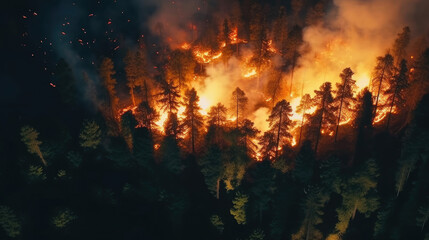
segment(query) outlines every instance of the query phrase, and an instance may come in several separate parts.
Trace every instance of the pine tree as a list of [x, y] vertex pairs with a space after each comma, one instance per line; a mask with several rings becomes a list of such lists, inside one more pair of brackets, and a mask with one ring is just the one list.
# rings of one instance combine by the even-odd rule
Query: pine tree
[[10, 207], [0, 205], [0, 225], [3, 229], [7, 236], [11, 238], [14, 238], [20, 235], [21, 233], [22, 228], [18, 218], [14, 212]]
[[211, 144], [207, 146], [206, 152], [200, 162], [201, 171], [204, 176], [205, 183], [210, 191], [215, 195], [217, 199], [219, 199], [220, 185], [221, 178], [223, 173], [223, 165], [222, 152], [220, 147], [216, 144]]
[[301, 113], [302, 115], [300, 130], [299, 138], [298, 142], [298, 146], [300, 145], [302, 136], [303, 129], [306, 118], [306, 112], [312, 107], [313, 103], [313, 102], [309, 94], [304, 94], [306, 95], [303, 95], [300, 101], [300, 103], [297, 107], [296, 111], [297, 113]]
[[193, 87], [191, 90], [187, 90], [185, 94], [184, 101], [185, 108], [184, 115], [183, 123], [181, 125], [187, 134], [190, 141], [190, 148], [192, 153], [195, 154], [195, 145], [196, 145], [201, 132], [201, 128], [203, 127], [203, 117], [200, 112], [200, 108], [198, 104], [199, 100], [196, 90]]
[[343, 184], [341, 188], [342, 204], [337, 210], [338, 218], [338, 222], [334, 228], [341, 234], [344, 234], [348, 228], [349, 222], [355, 218], [356, 212], [364, 213], [367, 218], [372, 213], [378, 209], [379, 203], [375, 191], [377, 185], [378, 169], [374, 159], [368, 159], [358, 171]]
[[41, 160], [44, 165], [47, 166], [47, 163], [43, 156], [42, 152], [41, 151], [40, 146], [42, 142], [38, 140], [38, 138], [39, 132], [35, 129], [29, 126], [25, 126], [21, 128], [20, 136], [21, 134], [21, 140], [27, 147], [28, 152], [32, 154], [37, 154], [38, 156]]
[[392, 51], [393, 52], [393, 56], [396, 62], [396, 66], [400, 67], [400, 62], [406, 58], [406, 48], [408, 45], [410, 41], [410, 28], [407, 26], [403, 28], [401, 33], [398, 33], [397, 37], [395, 40]]
[[307, 140], [302, 144], [302, 146], [295, 159], [295, 168], [293, 172], [292, 172], [294, 179], [295, 179], [300, 183], [305, 186], [306, 186], [311, 183], [310, 182], [313, 176], [314, 169], [315, 163], [315, 154], [312, 149], [311, 142]]
[[276, 148], [275, 134], [272, 132], [264, 132], [264, 133], [259, 139], [260, 151], [259, 151], [261, 158], [260, 160], [271, 160], [275, 158]]
[[408, 83], [408, 71], [407, 64], [406, 60], [402, 60], [400, 64], [400, 69], [398, 73], [392, 78], [390, 82], [389, 87], [383, 94], [388, 95], [387, 101], [390, 102], [389, 114], [386, 126], [386, 129], [390, 128], [389, 127], [390, 122], [393, 108], [395, 106], [399, 108], [404, 107], [406, 95], [405, 97], [405, 91], [409, 84]]
[[270, 161], [264, 161], [256, 163], [253, 168], [249, 170], [249, 174], [253, 180], [252, 182], [251, 191], [253, 198], [253, 202], [255, 205], [254, 209], [258, 209], [259, 223], [262, 224], [263, 211], [268, 209], [272, 196], [276, 189], [274, 179], [275, 174], [274, 173], [274, 168], [271, 167]]
[[163, 139], [161, 143], [160, 150], [160, 157], [162, 164], [168, 171], [172, 173], [177, 175], [177, 174], [181, 173], [184, 167], [182, 162], [181, 159], [181, 154], [179, 145], [177, 139], [172, 135], [168, 135], [163, 138]]
[[53, 78], [54, 76], [54, 82], [56, 86], [56, 87], [59, 91], [61, 99], [65, 104], [72, 104], [76, 103], [77, 99], [77, 89], [75, 77], [74, 78], [73, 72], [69, 65], [65, 60], [61, 58], [56, 65], [55, 68]]
[[288, 35], [287, 44], [286, 42], [285, 51], [286, 53], [284, 57], [286, 62], [286, 65], [290, 66], [290, 77], [291, 81], [290, 86], [289, 95], [292, 96], [293, 86], [294, 74], [298, 59], [300, 56], [300, 49], [303, 43], [303, 37], [302, 28], [296, 25], [291, 29], [291, 30]]
[[145, 101], [142, 101], [138, 106], [135, 113], [136, 117], [141, 121], [140, 125], [147, 128], [152, 132], [153, 127], [154, 123], [159, 117], [159, 115], [156, 110], [152, 107], [151, 107], [149, 103]]
[[355, 91], [354, 89], [357, 88], [355, 83], [356, 81], [352, 79], [352, 75], [354, 74], [350, 68], [345, 68], [340, 75], [341, 83], [337, 83], [336, 86], [337, 90], [335, 92], [336, 96], [333, 101], [338, 105], [338, 116], [336, 125], [335, 138], [335, 143], [337, 140], [338, 133], [341, 120], [347, 119], [351, 117], [352, 105], [355, 100], [353, 96]]
[[121, 133], [124, 138], [124, 139], [127, 144], [129, 149], [132, 150], [133, 148], [134, 129], [138, 124], [138, 123], [134, 117], [134, 116], [131, 111], [128, 111], [121, 116]]
[[169, 61], [167, 65], [167, 78], [169, 82], [176, 82], [179, 89], [181, 91], [193, 77], [194, 69], [196, 64], [193, 57], [191, 52], [177, 49], [170, 53]]
[[97, 147], [101, 142], [101, 131], [99, 125], [94, 121], [85, 121], [83, 125], [83, 128], [79, 136], [80, 140], [80, 145], [85, 148], [89, 148], [96, 149]]
[[234, 218], [238, 224], [243, 225], [241, 224], [246, 224], [246, 209], [248, 200], [248, 196], [239, 192], [237, 192], [232, 202], [233, 204], [233, 208], [230, 209], [230, 214], [233, 215]]
[[277, 160], [279, 155], [278, 152], [279, 147], [284, 145], [289, 142], [292, 137], [288, 130], [292, 127], [292, 121], [290, 118], [292, 115], [292, 109], [289, 102], [282, 100], [277, 103], [273, 109], [268, 119], [270, 128], [269, 131], [274, 132], [276, 137], [276, 143], [275, 160]]
[[309, 129], [308, 134], [315, 139], [315, 153], [317, 154], [318, 147], [322, 129], [325, 131], [327, 130], [331, 130], [335, 123], [335, 116], [334, 114], [335, 108], [333, 105], [333, 99], [331, 91], [331, 82], [325, 82], [319, 89], [314, 91], [316, 94], [313, 100], [313, 104], [316, 108], [316, 111], [308, 117], [309, 119]]
[[405, 133], [402, 146], [400, 158], [398, 162], [398, 167], [396, 175], [396, 183], [397, 197], [403, 189], [405, 182], [407, 181], [410, 174], [415, 168], [417, 163], [421, 158], [423, 154], [427, 154], [429, 151], [429, 130], [427, 124], [429, 121], [429, 95], [425, 95], [419, 104], [414, 112], [414, 117], [409, 127]]
[[129, 50], [126, 55], [124, 59], [125, 67], [125, 71], [127, 79], [127, 85], [129, 89], [131, 98], [134, 107], [135, 105], [136, 107], [136, 102], [135, 98], [134, 89], [138, 86], [143, 85], [139, 82], [138, 81], [142, 78], [139, 78], [138, 72], [138, 68], [136, 60], [136, 56], [134, 52]]
[[154, 143], [152, 134], [150, 130], [146, 127], [139, 127], [134, 130], [133, 139], [133, 155], [136, 160], [138, 165], [143, 167], [150, 171], [153, 169], [155, 160], [154, 159]]
[[99, 73], [103, 84], [107, 91], [108, 95], [106, 98], [107, 100], [107, 107], [106, 112], [103, 111], [109, 127], [109, 135], [118, 135], [118, 129], [116, 116], [118, 112], [119, 108], [118, 109], [119, 100], [116, 93], [115, 86], [118, 83], [114, 77], [115, 73], [113, 62], [110, 58], [104, 58], [100, 66]]
[[[427, 203], [424, 205], [419, 207], [418, 210], [418, 215], [416, 221], [418, 227], [421, 227], [421, 231], [423, 231], [426, 224], [429, 218], [429, 204]], [[428, 202], [429, 202], [429, 201], [425, 200]]]
[[242, 125], [239, 130], [240, 130], [240, 134], [241, 142], [246, 152], [248, 157], [254, 159], [256, 158], [256, 154], [257, 146], [253, 141], [257, 136], [260, 132], [257, 128], [254, 127], [254, 123], [248, 119], [245, 119]]
[[174, 85], [172, 81], [166, 81], [166, 80], [161, 82], [161, 86], [162, 90], [158, 95], [160, 96], [159, 100], [158, 100], [161, 105], [161, 110], [168, 111], [169, 114], [176, 113], [178, 109], [179, 105], [179, 96], [180, 98], [178, 86]]
[[243, 91], [238, 87], [232, 92], [232, 96], [231, 111], [232, 109], [235, 113], [236, 119], [236, 127], [238, 130], [239, 126], [239, 118], [245, 115], [244, 114], [243, 112], [247, 109], [246, 108], [248, 101], [248, 99]]
[[153, 102], [153, 93], [155, 85], [153, 81], [149, 76], [148, 70], [147, 69], [146, 48], [144, 44], [140, 42], [139, 48], [136, 52], [135, 58], [136, 58], [137, 71], [137, 75], [138, 77], [137, 81], [140, 85], [140, 89], [143, 96], [142, 98], [144, 102], [147, 102], [149, 106], [152, 106]]
[[286, 8], [283, 6], [281, 6], [278, 11], [276, 19], [274, 21], [274, 28], [272, 28], [276, 30], [272, 33], [274, 34], [273, 39], [274, 42], [277, 47], [282, 55], [286, 54], [285, 49], [286, 44], [288, 36], [288, 22], [287, 17], [288, 19]]
[[227, 120], [227, 109], [223, 104], [219, 103], [216, 105], [211, 107], [208, 113], [208, 123], [217, 127], [223, 127], [225, 124]]
[[394, 73], [394, 68], [393, 59], [392, 55], [388, 54], [387, 54], [383, 57], [378, 57], [376, 66], [374, 69], [372, 78], [371, 82], [371, 86], [372, 92], [376, 93], [376, 97], [375, 101], [374, 112], [373, 116], [375, 117], [377, 116], [377, 112], [379, 105], [380, 94], [388, 87], [388, 84]]
[[323, 214], [322, 209], [324, 205], [322, 198], [322, 194], [320, 190], [316, 187], [312, 187], [307, 190], [307, 194], [304, 202], [302, 205], [304, 212], [304, 218], [302, 222], [301, 226], [297, 233], [292, 235], [292, 240], [299, 240], [303, 239], [307, 240], [312, 239], [322, 239], [323, 235], [315, 226], [322, 223], [322, 216]]
[[366, 159], [369, 151], [368, 147], [372, 131], [373, 109], [373, 97], [370, 91], [366, 88], [361, 91], [361, 92], [357, 98], [356, 116], [355, 119], [354, 126], [356, 126], [357, 134], [355, 150], [355, 159], [359, 161]]

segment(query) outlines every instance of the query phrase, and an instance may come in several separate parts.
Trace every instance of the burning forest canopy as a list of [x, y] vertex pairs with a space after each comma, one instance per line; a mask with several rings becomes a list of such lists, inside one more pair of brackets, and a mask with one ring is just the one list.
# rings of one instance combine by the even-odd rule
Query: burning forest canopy
[[[119, 208], [118, 219], [133, 219], [133, 229], [128, 237], [171, 238], [173, 233], [158, 231], [159, 224], [165, 224], [180, 238], [215, 239], [403, 239], [405, 235], [418, 239], [428, 238], [426, 223], [428, 216], [428, 178], [420, 172], [428, 169], [428, 141], [429, 45], [428, 2], [421, 0], [406, 1], [324, 0], [256, 1], [192, 0], [78, 1], [32, 1], [14, 5], [13, 17], [18, 23], [8, 25], [19, 33], [20, 52], [26, 55], [31, 80], [24, 80], [18, 85], [30, 90], [29, 86], [43, 86], [33, 105], [40, 101], [47, 103], [14, 115], [10, 150], [18, 153], [19, 163], [12, 163], [16, 176], [0, 174], [5, 180], [25, 177], [21, 192], [28, 194], [33, 186], [48, 186], [57, 191], [59, 186], [85, 186], [83, 190], [62, 190], [57, 201], [42, 214], [46, 221], [41, 223], [42, 232], [33, 232], [22, 219], [36, 217], [38, 210], [22, 211], [25, 199], [12, 204], [18, 197], [13, 195], [0, 202], [0, 234], [13, 238], [76, 236], [88, 220], [99, 218], [88, 213], [89, 203], [69, 203], [66, 196], [75, 195]], [[105, 220], [87, 232], [91, 235], [112, 222]], [[191, 227], [183, 223], [190, 215], [192, 223], [202, 228], [191, 234]], [[157, 220], [140, 229], [134, 225], [149, 223], [141, 218], [145, 214]], [[397, 218], [410, 212], [405, 218], [414, 219], [406, 224]], [[92, 171], [104, 180], [87, 179]], [[142, 210], [135, 210], [138, 200], [144, 205]], [[36, 198], [39, 207], [46, 193]], [[119, 232], [129, 228], [118, 222]], [[162, 212], [161, 217], [151, 212], [151, 208]], [[15, 101], [29, 103], [26, 96]], [[200, 213], [195, 212], [195, 205], [204, 208]], [[6, 183], [1, 189], [11, 192]], [[110, 219], [109, 213], [97, 214]], [[140, 212], [135, 216], [126, 211]], [[362, 223], [368, 217], [371, 224]], [[32, 113], [41, 110], [48, 114]]]

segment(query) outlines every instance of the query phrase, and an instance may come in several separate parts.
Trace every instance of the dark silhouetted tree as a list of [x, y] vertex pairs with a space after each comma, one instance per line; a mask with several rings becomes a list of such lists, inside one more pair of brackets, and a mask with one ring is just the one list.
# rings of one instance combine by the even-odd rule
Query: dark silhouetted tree
[[239, 119], [244, 116], [244, 112], [246, 109], [248, 101], [248, 99], [243, 91], [238, 87], [232, 92], [232, 98], [231, 109], [235, 112], [236, 120], [236, 126], [237, 130], [239, 126]]
[[311, 143], [309, 140], [305, 140], [301, 148], [295, 159], [295, 168], [292, 173], [294, 178], [300, 183], [305, 186], [306, 186], [311, 183], [310, 182], [313, 176], [315, 161], [315, 154], [312, 148]]
[[335, 108], [333, 105], [332, 88], [330, 82], [325, 82], [319, 89], [314, 91], [316, 94], [313, 99], [313, 104], [316, 108], [316, 111], [308, 117], [309, 119], [308, 135], [315, 139], [315, 152], [317, 155], [317, 151], [321, 135], [322, 130], [327, 131], [332, 130], [332, 126], [335, 126], [335, 116], [334, 114]]
[[408, 83], [408, 71], [407, 64], [406, 60], [402, 60], [400, 64], [400, 69], [398, 73], [390, 80], [389, 88], [384, 92], [385, 95], [389, 95], [387, 101], [390, 102], [389, 113], [387, 122], [386, 127], [386, 129], [388, 129], [390, 124], [393, 107], [395, 106], [400, 109], [404, 107], [405, 103], [405, 91], [409, 84]]
[[398, 33], [397, 37], [395, 40], [392, 50], [394, 59], [395, 59], [396, 66], [400, 67], [400, 64], [402, 60], [406, 58], [406, 48], [408, 45], [410, 41], [410, 28], [407, 26], [403, 28], [401, 33]]
[[394, 62], [392, 55], [388, 54], [387, 54], [383, 57], [378, 57], [376, 66], [373, 71], [371, 82], [371, 86], [372, 92], [376, 93], [375, 98], [374, 114], [372, 115], [375, 117], [377, 116], [377, 112], [379, 105], [380, 94], [385, 91], [388, 87], [388, 84], [394, 73], [394, 65], [393, 60]]
[[303, 131], [304, 124], [306, 119], [306, 112], [312, 107], [313, 103], [313, 102], [309, 94], [304, 94], [306, 95], [303, 95], [300, 101], [300, 103], [297, 107], [296, 112], [302, 114], [302, 115], [299, 138], [298, 142], [298, 146], [300, 145]]
[[184, 101], [185, 108], [184, 115], [185, 116], [181, 125], [187, 134], [190, 141], [190, 149], [193, 154], [195, 153], [195, 146], [202, 130], [203, 124], [203, 117], [199, 111], [201, 109], [198, 104], [199, 100], [196, 90], [193, 87], [191, 90], [187, 90], [185, 94]]
[[270, 128], [269, 131], [274, 132], [276, 137], [276, 142], [275, 161], [278, 157], [278, 151], [279, 147], [284, 145], [288, 143], [292, 137], [288, 130], [292, 127], [292, 121], [290, 118], [292, 115], [292, 109], [289, 102], [283, 100], [278, 102], [272, 110], [270, 115], [268, 119]]

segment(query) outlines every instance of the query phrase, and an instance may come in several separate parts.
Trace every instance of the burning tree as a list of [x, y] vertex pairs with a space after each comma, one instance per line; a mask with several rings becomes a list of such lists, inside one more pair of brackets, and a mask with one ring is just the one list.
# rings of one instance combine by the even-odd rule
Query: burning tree
[[101, 79], [102, 79], [104, 87], [105, 87], [108, 93], [107, 100], [107, 109], [105, 109], [104, 114], [107, 120], [110, 125], [110, 133], [114, 133], [117, 132], [116, 127], [111, 125], [115, 120], [116, 114], [118, 110], [119, 99], [117, 96], [115, 87], [117, 83], [116, 79], [114, 77], [115, 73], [113, 62], [110, 58], [104, 58], [102, 62], [99, 70]]
[[338, 116], [336, 125], [335, 138], [335, 143], [337, 140], [338, 132], [341, 121], [348, 122], [351, 118], [350, 113], [352, 110], [352, 106], [355, 100], [353, 96], [354, 94], [354, 90], [356, 87], [355, 80], [352, 79], [352, 75], [354, 74], [350, 68], [345, 68], [340, 75], [341, 82], [336, 84], [337, 89], [335, 92], [336, 96], [334, 99], [334, 104], [336, 103], [338, 106], [337, 110], [338, 112]]
[[335, 114], [334, 116], [335, 108], [333, 105], [332, 87], [330, 82], [325, 82], [319, 89], [314, 91], [316, 94], [313, 100], [313, 104], [316, 108], [316, 111], [312, 114], [308, 116], [309, 121], [308, 122], [308, 135], [315, 140], [315, 152], [317, 153], [320, 138], [322, 132], [332, 131], [333, 126], [335, 126]]
[[301, 139], [304, 125], [306, 117], [306, 112], [313, 106], [313, 102], [310, 95], [308, 94], [306, 94], [301, 98], [300, 103], [297, 107], [296, 112], [302, 114], [301, 124], [300, 127], [300, 131], [299, 135], [298, 146], [301, 142]]
[[289, 142], [292, 137], [288, 130], [292, 127], [292, 121], [290, 118], [292, 115], [292, 109], [289, 102], [283, 100], [278, 102], [272, 110], [270, 115], [268, 119], [270, 128], [269, 132], [274, 132], [276, 137], [275, 144], [276, 149], [275, 152], [275, 160], [277, 160], [279, 147]]
[[374, 117], [377, 117], [377, 112], [379, 105], [380, 95], [384, 90], [388, 88], [388, 84], [394, 73], [394, 66], [393, 59], [392, 55], [388, 54], [387, 54], [383, 57], [378, 57], [376, 66], [374, 69], [373, 76], [371, 82], [371, 87], [372, 91], [376, 93], [375, 100], [374, 113]]
[[409, 84], [408, 83], [408, 71], [407, 64], [406, 60], [402, 60], [400, 64], [400, 69], [398, 73], [392, 78], [390, 80], [389, 88], [383, 93], [388, 96], [387, 98], [387, 102], [390, 102], [389, 113], [386, 128], [387, 129], [389, 128], [392, 112], [394, 107], [403, 107], [405, 103], [405, 97], [404, 93]]
[[183, 121], [181, 125], [187, 134], [190, 141], [190, 148], [192, 153], [195, 154], [195, 146], [198, 139], [202, 130], [201, 129], [203, 126], [204, 120], [203, 122], [203, 117], [200, 112], [201, 108], [198, 105], [199, 98], [195, 89], [193, 88], [186, 91], [184, 99], [184, 104], [186, 108], [184, 112], [184, 117]]
[[239, 126], [239, 118], [243, 116], [243, 113], [246, 109], [248, 101], [248, 99], [243, 91], [238, 87], [232, 92], [232, 96], [231, 109], [235, 112], [236, 118], [236, 126], [237, 130]]

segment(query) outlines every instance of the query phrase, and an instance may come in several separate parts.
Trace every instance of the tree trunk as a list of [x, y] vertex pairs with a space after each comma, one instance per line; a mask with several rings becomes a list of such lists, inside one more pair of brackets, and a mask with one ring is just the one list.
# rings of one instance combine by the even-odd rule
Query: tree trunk
[[357, 202], [355, 202], [355, 203], [352, 215], [352, 221], [354, 219], [356, 214], [357, 208]]
[[315, 147], [315, 154], [317, 154], [317, 151], [320, 137], [322, 125], [324, 112], [324, 101], [322, 107], [322, 112], [320, 117], [318, 130], [317, 135]]
[[[337, 121], [337, 124], [336, 129], [334, 142], [338, 141], [337, 140], [338, 133], [339, 127], [341, 116], [343, 102], [344, 96], [343, 96], [342, 96], [340, 104], [339, 113]], [[344, 92], [344, 90], [342, 91]], [[344, 93], [342, 94], [344, 95]]]
[[310, 235], [310, 221], [307, 221], [307, 227], [306, 236], [306, 240], [308, 240]]
[[301, 124], [300, 132], [299, 136], [298, 147], [300, 144], [302, 135], [303, 127], [304, 120], [305, 116], [305, 110], [304, 108], [303, 113]]
[[135, 99], [134, 94], [133, 87], [130, 87], [130, 92], [132, 100], [133, 106], [137, 105], [135, 103]]
[[293, 78], [294, 76], [294, 70], [296, 62], [295, 55], [295, 53], [294, 53], [292, 66], [291, 77], [290, 92], [290, 96], [292, 96]]
[[279, 143], [280, 137], [281, 126], [282, 120], [282, 112], [283, 108], [280, 109], [279, 118], [279, 124], [276, 143], [275, 159], [277, 162], [278, 154]]
[[374, 119], [376, 117], [377, 109], [378, 105], [379, 97], [381, 90], [382, 83], [384, 76], [385, 69], [386, 67], [386, 63], [385, 65], [382, 72], [379, 84], [377, 96], [376, 101], [376, 103], [374, 107], [374, 117], [373, 115]]
[[392, 100], [389, 112], [389, 114], [386, 126], [386, 131], [388, 130], [391, 118], [392, 111], [394, 104], [394, 103], [397, 93], [398, 85], [397, 87], [396, 85], [395, 90]]
[[236, 127], [238, 130], [238, 119], [239, 115], [238, 117], [239, 111], [238, 97], [238, 93], [236, 93]]
[[192, 112], [191, 123], [191, 135], [192, 149], [192, 153], [195, 154], [194, 139], [194, 117]]
[[47, 166], [47, 163], [43, 156], [41, 151], [39, 147], [37, 150], [38, 157], [39, 156], [40, 157], [42, 162], [44, 165], [45, 166]]
[[220, 178], [217, 179], [216, 194], [216, 198], [219, 199], [220, 184]]

